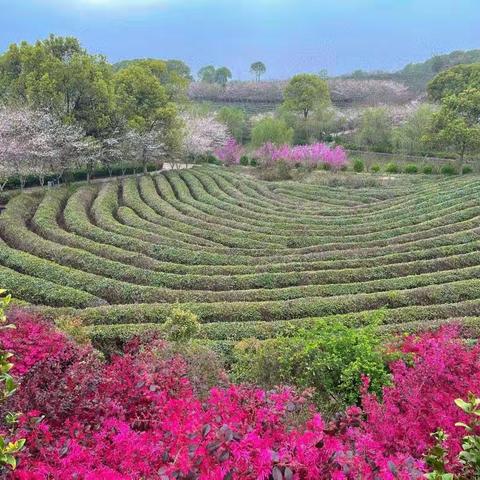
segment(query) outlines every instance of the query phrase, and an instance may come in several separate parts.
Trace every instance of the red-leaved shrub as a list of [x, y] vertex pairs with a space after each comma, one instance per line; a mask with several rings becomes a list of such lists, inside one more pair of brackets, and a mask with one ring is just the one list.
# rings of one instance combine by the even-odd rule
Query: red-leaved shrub
[[212, 389], [206, 398], [199, 396], [189, 379], [185, 361], [179, 356], [158, 355], [166, 345], [158, 340], [147, 346], [134, 345], [123, 355], [103, 364], [90, 348], [78, 346], [37, 318], [18, 312], [9, 319], [18, 326], [15, 331], [0, 331], [0, 345], [15, 353], [20, 388], [5, 408], [23, 411], [17, 435], [28, 440], [19, 457], [19, 466], [9, 477], [22, 480], [59, 479], [113, 480], [128, 479], [265, 479], [300, 480], [335, 479], [420, 479], [426, 469], [423, 458], [433, 443], [430, 433], [441, 427], [449, 434], [450, 468], [454, 471], [460, 467], [456, 459], [464, 431], [453, 424], [466, 419], [462, 411], [455, 407], [453, 399], [480, 392], [479, 349], [469, 347], [450, 329], [404, 340], [402, 348], [406, 360], [392, 364], [393, 385], [385, 389], [382, 401], [364, 391], [362, 408], [352, 407], [341, 417], [327, 425], [308, 403], [308, 399], [288, 389], [266, 392], [252, 387], [231, 385]]

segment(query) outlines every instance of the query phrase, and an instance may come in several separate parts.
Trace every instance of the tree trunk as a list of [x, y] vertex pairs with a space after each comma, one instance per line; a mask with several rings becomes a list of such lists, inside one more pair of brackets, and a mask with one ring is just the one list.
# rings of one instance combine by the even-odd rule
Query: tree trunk
[[89, 171], [87, 171], [87, 183], [90, 184], [91, 182], [91, 172]]
[[303, 111], [304, 119], [306, 120], [308, 116], [308, 111], [309, 113], [308, 109], [304, 109]]

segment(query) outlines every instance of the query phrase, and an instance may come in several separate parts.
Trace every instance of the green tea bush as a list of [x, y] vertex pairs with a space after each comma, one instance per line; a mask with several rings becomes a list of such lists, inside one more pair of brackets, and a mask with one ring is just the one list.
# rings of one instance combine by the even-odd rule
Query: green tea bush
[[423, 174], [427, 174], [429, 175], [433, 173], [433, 166], [431, 165], [425, 165], [422, 170]]
[[163, 329], [168, 340], [179, 342], [185, 342], [193, 338], [198, 333], [200, 326], [198, 319], [198, 316], [189, 311], [181, 309], [180, 307], [176, 306], [172, 310], [165, 322]]
[[249, 166], [250, 162], [250, 160], [248, 156], [244, 155], [240, 158], [240, 165], [243, 166]]
[[454, 165], [450, 164], [447, 164], [442, 166], [440, 172], [444, 175], [455, 175], [458, 173], [457, 170]]
[[371, 172], [373, 173], [377, 173], [379, 172], [381, 168], [379, 164], [373, 164], [370, 169]]
[[473, 172], [473, 168], [469, 165], [464, 165], [462, 169], [462, 174], [471, 174]]
[[360, 173], [364, 171], [365, 167], [363, 160], [359, 159], [355, 159], [353, 163], [353, 170], [358, 173]]
[[405, 168], [405, 173], [410, 174], [414, 174], [418, 173], [418, 169], [417, 165], [413, 164], [407, 164]]
[[385, 171], [386, 173], [395, 174], [400, 172], [398, 165], [392, 162], [386, 165]]

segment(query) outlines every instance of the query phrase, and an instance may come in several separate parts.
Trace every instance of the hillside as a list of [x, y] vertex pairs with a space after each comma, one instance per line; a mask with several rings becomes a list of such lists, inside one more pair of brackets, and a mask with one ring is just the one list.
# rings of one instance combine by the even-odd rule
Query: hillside
[[387, 307], [385, 322], [398, 330], [422, 327], [453, 317], [473, 317], [480, 313], [478, 217], [478, 182], [470, 176], [452, 179], [400, 176], [389, 179], [372, 179], [363, 186], [347, 174], [332, 184], [324, 174], [315, 184], [285, 182], [267, 183], [221, 168], [203, 167], [185, 171], [173, 171], [152, 177], [131, 178], [99, 185], [81, 186], [73, 190], [58, 189], [36, 194], [21, 194], [12, 199], [0, 219], [1, 252], [0, 283], [27, 302], [53, 307], [52, 314], [76, 313], [89, 326], [93, 336], [115, 337], [161, 324], [177, 302], [195, 312], [204, 326], [204, 334], [215, 341], [270, 336], [284, 327], [285, 321], [308, 322], [310, 318], [337, 315], [349, 322], [361, 323], [367, 311]]
[[343, 78], [362, 79], [391, 80], [400, 82], [406, 85], [412, 91], [419, 94], [425, 93], [428, 82], [435, 77], [435, 75], [442, 71], [459, 64], [470, 64], [480, 62], [480, 49], [464, 51], [459, 50], [446, 54], [436, 55], [423, 62], [413, 63], [408, 64], [402, 69], [393, 73], [380, 71], [381, 72], [371, 72], [358, 70], [349, 75], [342, 76]]

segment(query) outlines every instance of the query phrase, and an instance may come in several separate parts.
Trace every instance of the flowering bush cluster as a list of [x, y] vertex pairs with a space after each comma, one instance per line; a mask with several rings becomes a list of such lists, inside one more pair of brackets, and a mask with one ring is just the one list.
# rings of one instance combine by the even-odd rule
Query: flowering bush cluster
[[327, 166], [333, 170], [337, 170], [343, 167], [347, 164], [347, 155], [344, 149], [339, 146], [332, 148], [325, 144], [321, 143], [306, 145], [291, 146], [287, 145], [277, 146], [271, 143], [267, 143], [257, 150], [256, 155], [266, 166], [270, 166], [274, 164], [278, 161], [284, 161], [292, 165], [301, 164], [311, 167], [315, 167], [321, 165]]
[[220, 147], [215, 150], [214, 155], [226, 165], [236, 165], [240, 163], [240, 159], [244, 153], [244, 149], [234, 138], [230, 138], [224, 145]]
[[89, 347], [78, 346], [40, 320], [19, 312], [11, 319], [18, 327], [12, 335], [0, 331], [0, 345], [14, 351], [20, 389], [10, 400], [6, 408], [23, 411], [17, 434], [27, 441], [19, 456], [18, 467], [8, 478], [24, 480], [77, 478], [90, 480], [151, 479], [302, 479], [383, 479], [387, 480], [421, 478], [427, 467], [423, 458], [435, 442], [430, 433], [440, 428], [448, 432], [449, 470], [460, 469], [457, 458], [464, 429], [455, 427], [455, 422], [467, 420], [466, 414], [454, 405], [454, 399], [480, 387], [479, 348], [466, 346], [451, 329], [406, 340], [401, 348], [404, 358], [392, 364], [393, 384], [384, 390], [382, 401], [367, 392], [368, 382], [365, 378], [362, 407], [351, 407], [340, 417], [327, 424], [309, 405], [308, 398], [286, 388], [267, 392], [252, 387], [228, 385], [223, 388], [213, 388], [207, 397], [200, 399], [188, 376], [184, 360], [179, 355], [166, 358], [159, 353], [166, 345], [158, 340], [147, 346], [133, 343], [124, 354], [104, 364]]

